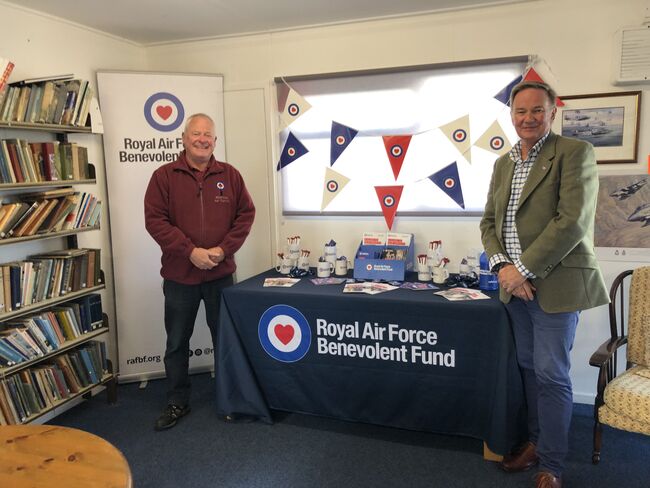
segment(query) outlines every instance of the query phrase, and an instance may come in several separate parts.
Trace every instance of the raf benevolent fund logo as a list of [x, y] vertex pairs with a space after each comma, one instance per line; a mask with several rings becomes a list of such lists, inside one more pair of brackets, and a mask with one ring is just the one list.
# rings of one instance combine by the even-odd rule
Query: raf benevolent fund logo
[[268, 308], [261, 316], [258, 327], [258, 331], [260, 342], [264, 350], [273, 358], [282, 362], [294, 362], [303, 358], [309, 350], [311, 343], [311, 332], [308, 322], [300, 311], [290, 306], [280, 304]]
[[178, 128], [184, 120], [185, 112], [183, 105], [179, 99], [170, 93], [164, 92], [159, 92], [150, 96], [146, 101], [144, 105], [144, 117], [152, 128], [164, 132], [170, 132]]

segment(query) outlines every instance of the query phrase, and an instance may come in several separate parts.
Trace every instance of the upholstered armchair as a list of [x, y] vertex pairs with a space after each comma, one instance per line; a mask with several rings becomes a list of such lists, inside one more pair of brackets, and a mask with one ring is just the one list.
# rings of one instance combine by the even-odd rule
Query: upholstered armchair
[[[611, 338], [599, 347], [589, 360], [591, 365], [599, 368], [596, 399], [594, 409], [594, 426], [592, 463], [597, 464], [600, 460], [600, 454], [602, 438], [602, 424], [628, 431], [650, 435], [650, 267], [642, 267], [633, 271], [629, 270], [622, 273], [614, 280], [610, 292], [609, 314]], [[619, 348], [627, 344], [626, 370], [617, 375], [617, 355]], [[629, 302], [624, 298], [629, 294]]]

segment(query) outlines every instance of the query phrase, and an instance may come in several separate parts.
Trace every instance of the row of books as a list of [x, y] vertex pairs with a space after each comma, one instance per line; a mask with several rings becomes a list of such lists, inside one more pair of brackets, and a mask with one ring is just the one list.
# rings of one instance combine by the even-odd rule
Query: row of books
[[87, 227], [95, 227], [100, 225], [102, 203], [94, 195], [84, 192], [77, 192], [70, 187], [35, 193], [18, 195], [14, 201], [3, 202], [0, 206], [0, 239], [22, 237], [77, 229]]
[[9, 425], [22, 423], [45, 410], [55, 407], [71, 396], [90, 386], [99, 384], [108, 372], [108, 366], [105, 343], [100, 341], [89, 341], [74, 351], [56, 356], [46, 363], [41, 363], [37, 366], [23, 370], [0, 381], [0, 425]]
[[87, 148], [76, 143], [65, 143], [56, 141], [40, 142], [30, 142], [19, 139], [0, 140], [0, 183], [31, 183], [48, 181], [71, 180], [83, 180], [90, 178]]
[[101, 249], [84, 248], [63, 250], [33, 255], [24, 261], [0, 264], [0, 320], [2, 320], [2, 314], [23, 308], [30, 305], [102, 284], [101, 269]]
[[90, 294], [61, 306], [54, 307], [46, 311], [4, 322], [0, 326], [0, 369], [24, 362], [40, 358], [59, 349], [62, 345], [102, 326], [102, 313], [101, 294]]
[[38, 123], [86, 127], [91, 101], [95, 93], [88, 81], [79, 79], [59, 79], [32, 83], [18, 82], [9, 84], [0, 111], [0, 122]]

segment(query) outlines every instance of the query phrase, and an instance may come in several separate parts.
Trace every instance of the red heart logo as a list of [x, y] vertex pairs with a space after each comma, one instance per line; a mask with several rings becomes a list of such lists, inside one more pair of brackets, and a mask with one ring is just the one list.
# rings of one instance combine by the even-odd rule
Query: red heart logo
[[171, 116], [172, 112], [172, 107], [168, 106], [157, 106], [156, 108], [156, 112], [160, 118], [161, 117], [164, 120], [166, 120]]
[[291, 341], [294, 336], [294, 328], [290, 325], [276, 324], [274, 327], [274, 332], [277, 338], [285, 345], [286, 345]]

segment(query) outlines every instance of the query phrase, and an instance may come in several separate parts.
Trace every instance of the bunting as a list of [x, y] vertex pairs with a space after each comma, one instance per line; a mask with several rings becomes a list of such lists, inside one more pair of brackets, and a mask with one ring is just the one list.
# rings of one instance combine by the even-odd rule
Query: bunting
[[306, 148], [295, 136], [291, 131], [288, 136], [281, 154], [277, 167], [277, 171], [285, 167], [304, 155], [309, 152]]
[[519, 75], [493, 97], [502, 103], [507, 106], [510, 106], [510, 96], [511, 92], [515, 85], [519, 84], [523, 80], [523, 76]]
[[[545, 82], [542, 78], [532, 66], [525, 74], [523, 77], [523, 81], [535, 81], [545, 83]], [[562, 107], [565, 105], [559, 97], [556, 97], [556, 104], [558, 107]]]
[[395, 180], [397, 180], [402, 167], [407, 150], [411, 140], [412, 135], [402, 135], [400, 136], [383, 136], [383, 140], [384, 144], [394, 176]]
[[469, 163], [471, 163], [471, 148], [469, 118], [469, 114], [462, 117], [440, 127], [440, 129]]
[[375, 186], [376, 191], [388, 229], [391, 230], [393, 222], [403, 190], [403, 186]]
[[494, 153], [500, 156], [509, 151], [511, 147], [512, 147], [497, 119], [496, 119], [483, 135], [476, 141], [475, 146]]
[[311, 108], [311, 106], [301, 95], [291, 88], [289, 90], [284, 108], [280, 115], [282, 129], [286, 128]]
[[325, 209], [331, 202], [340, 193], [350, 180], [349, 178], [339, 173], [328, 167], [326, 167], [323, 195], [321, 207], [321, 211]]
[[358, 131], [339, 123], [332, 121], [331, 138], [331, 145], [330, 166], [332, 166], [358, 133]]
[[455, 161], [449, 165], [427, 177], [442, 190], [446, 194], [456, 202], [461, 208], [465, 209], [463, 194], [458, 171], [457, 163]]

